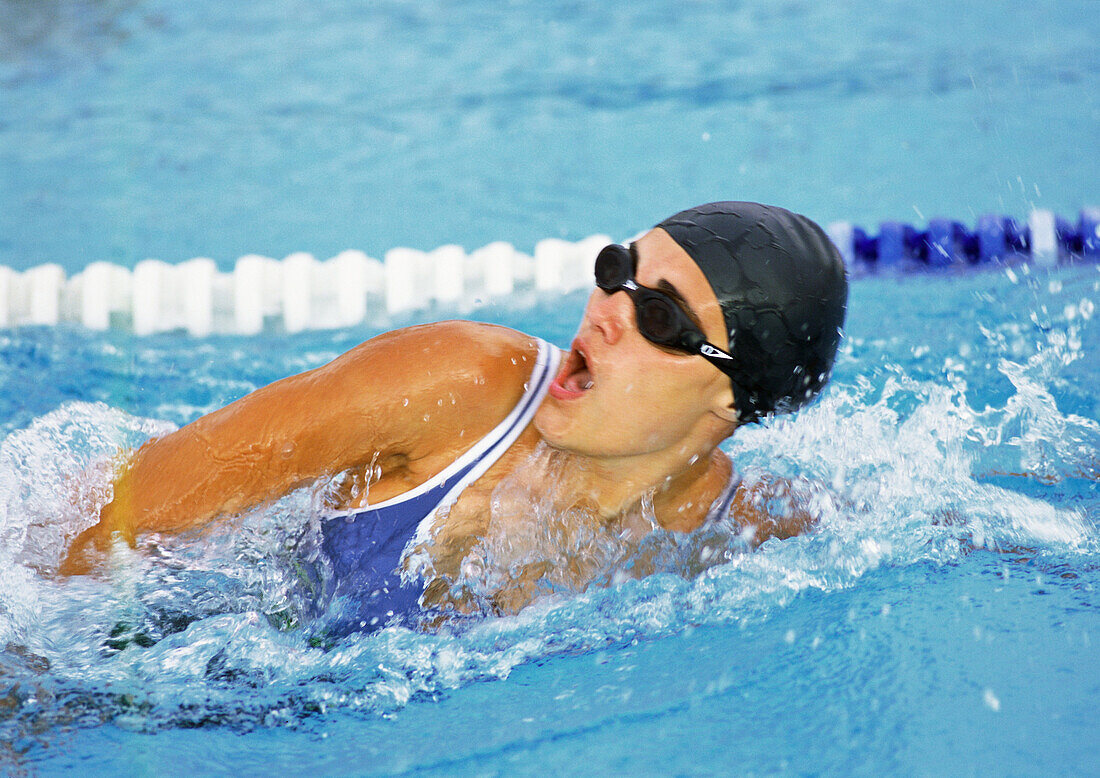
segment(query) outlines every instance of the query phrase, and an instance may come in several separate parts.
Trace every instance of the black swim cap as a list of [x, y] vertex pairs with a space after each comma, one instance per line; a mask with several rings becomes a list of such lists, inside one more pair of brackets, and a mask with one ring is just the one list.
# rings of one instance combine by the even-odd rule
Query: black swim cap
[[770, 413], [796, 410], [810, 401], [825, 384], [835, 358], [846, 310], [847, 284], [844, 263], [838, 251], [819, 226], [806, 217], [777, 207], [745, 202], [716, 202], [683, 211], [656, 225], [667, 232], [701, 268], [721, 305], [729, 336], [730, 352], [738, 363], [731, 377], [735, 403], [743, 424]]

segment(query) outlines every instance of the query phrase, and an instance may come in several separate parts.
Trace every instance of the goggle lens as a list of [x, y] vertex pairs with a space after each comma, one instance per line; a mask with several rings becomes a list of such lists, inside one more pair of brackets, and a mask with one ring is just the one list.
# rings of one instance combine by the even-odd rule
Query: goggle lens
[[606, 292], [618, 291], [633, 274], [633, 260], [628, 250], [618, 244], [612, 244], [601, 250], [597, 257], [595, 265], [595, 276], [597, 285]]
[[655, 296], [646, 295], [645, 299], [639, 300], [636, 306], [636, 313], [639, 330], [648, 339], [659, 344], [669, 346], [678, 346], [680, 342], [680, 336], [683, 329], [673, 309], [673, 305], [667, 301]]

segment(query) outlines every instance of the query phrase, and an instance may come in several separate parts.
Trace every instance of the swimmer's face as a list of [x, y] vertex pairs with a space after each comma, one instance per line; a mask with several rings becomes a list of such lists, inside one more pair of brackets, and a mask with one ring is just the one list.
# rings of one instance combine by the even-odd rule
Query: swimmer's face
[[[733, 400], [728, 378], [700, 356], [654, 345], [639, 332], [633, 302], [625, 292], [607, 293], [597, 289], [592, 293], [570, 352], [537, 415], [535, 425], [550, 445], [591, 456], [626, 457], [679, 449], [697, 454], [699, 440], [719, 440], [732, 430]], [[719, 303], [700, 268], [666, 232], [655, 228], [635, 243], [638, 260], [635, 277], [638, 284], [663, 291], [675, 297], [711, 343], [728, 348], [728, 337]]]

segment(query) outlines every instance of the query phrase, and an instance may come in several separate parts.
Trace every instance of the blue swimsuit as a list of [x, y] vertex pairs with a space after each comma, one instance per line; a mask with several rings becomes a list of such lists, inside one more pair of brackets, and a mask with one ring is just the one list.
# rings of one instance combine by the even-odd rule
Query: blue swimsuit
[[[424, 582], [410, 573], [402, 574], [404, 558], [413, 548], [430, 539], [435, 517], [455, 503], [464, 489], [484, 474], [515, 441], [532, 420], [556, 374], [561, 356], [557, 348], [540, 339], [538, 357], [524, 396], [502, 422], [444, 470], [416, 488], [384, 502], [349, 511], [329, 514], [322, 519], [322, 548], [331, 565], [335, 586], [337, 620], [329, 626], [333, 637], [363, 631], [371, 631], [391, 623], [412, 621], [420, 611]], [[727, 487], [714, 502], [706, 519], [708, 523], [727, 514], [740, 480], [735, 470]]]
[[442, 511], [452, 506], [464, 490], [488, 470], [514, 442], [533, 419], [557, 371], [561, 355], [556, 347], [540, 339], [538, 357], [526, 390], [516, 406], [502, 422], [444, 470], [416, 488], [389, 500], [352, 511], [330, 514], [322, 520], [322, 548], [330, 563], [336, 584], [335, 593], [341, 609], [337, 632], [369, 631], [415, 614], [420, 609], [423, 581], [403, 579], [401, 572], [403, 559], [409, 550], [430, 538], [434, 519]]

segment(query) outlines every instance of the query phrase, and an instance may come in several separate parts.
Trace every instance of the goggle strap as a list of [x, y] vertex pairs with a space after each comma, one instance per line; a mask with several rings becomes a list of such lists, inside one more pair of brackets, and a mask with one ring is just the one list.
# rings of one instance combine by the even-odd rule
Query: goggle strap
[[755, 422], [759, 418], [759, 414], [749, 392], [744, 389], [734, 374], [736, 362], [730, 354], [710, 344], [699, 332], [689, 332], [684, 335], [683, 341], [685, 346], [704, 358], [722, 372], [729, 378], [734, 398], [735, 406], [738, 411], [741, 424]]

